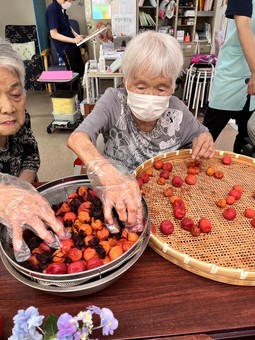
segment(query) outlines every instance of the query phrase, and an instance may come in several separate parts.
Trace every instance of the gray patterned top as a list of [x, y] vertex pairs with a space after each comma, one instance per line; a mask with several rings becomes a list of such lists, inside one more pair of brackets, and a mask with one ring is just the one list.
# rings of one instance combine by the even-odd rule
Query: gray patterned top
[[155, 155], [184, 148], [190, 147], [193, 139], [203, 132], [209, 130], [199, 122], [188, 109], [181, 100], [176, 97], [172, 96], [169, 103], [169, 107], [159, 119], [156, 126], [152, 131], [148, 132], [141, 131], [133, 121], [130, 109], [127, 104], [127, 94], [125, 89], [108, 88], [98, 102], [94, 109], [79, 126], [75, 131], [86, 132], [90, 137], [94, 145], [100, 132], [103, 134], [105, 145], [104, 154], [109, 157], [123, 162], [131, 172], [135, 170], [137, 166]]

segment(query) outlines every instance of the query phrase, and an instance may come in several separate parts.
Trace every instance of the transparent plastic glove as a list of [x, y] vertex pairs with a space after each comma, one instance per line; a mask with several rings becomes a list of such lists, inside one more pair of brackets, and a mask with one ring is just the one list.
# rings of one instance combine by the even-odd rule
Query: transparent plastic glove
[[138, 231], [142, 231], [144, 227], [143, 218], [143, 209], [140, 190], [137, 182], [134, 176], [128, 172], [127, 168], [121, 162], [106, 158], [98, 158], [88, 163], [87, 174], [94, 191], [103, 204], [105, 220], [113, 229], [115, 225], [112, 210], [114, 206], [120, 220], [130, 229]]
[[[30, 255], [30, 251], [22, 237], [24, 228], [28, 228], [32, 230], [51, 247], [58, 248], [60, 244], [58, 237], [62, 239], [71, 237], [65, 230], [64, 226], [55, 218], [54, 213], [46, 199], [38, 193], [34, 187], [29, 183], [7, 174], [0, 174], [0, 222], [7, 227], [13, 243], [14, 253], [16, 260], [20, 262], [25, 261]], [[56, 234], [55, 235], [47, 229], [49, 225]]]

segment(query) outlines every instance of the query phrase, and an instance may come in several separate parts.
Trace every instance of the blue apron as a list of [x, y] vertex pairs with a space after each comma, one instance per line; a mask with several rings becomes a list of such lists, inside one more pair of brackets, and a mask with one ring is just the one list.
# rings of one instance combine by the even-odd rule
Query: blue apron
[[[219, 54], [216, 66], [214, 79], [212, 85], [209, 106], [216, 109], [224, 110], [239, 111], [243, 109], [247, 98], [247, 85], [244, 81], [249, 78], [251, 73], [240, 44], [236, 26], [234, 19], [229, 19], [227, 32], [224, 44], [221, 48]], [[253, 2], [252, 30], [255, 37], [255, 0]], [[250, 111], [255, 110], [255, 96], [251, 96], [250, 105]]]

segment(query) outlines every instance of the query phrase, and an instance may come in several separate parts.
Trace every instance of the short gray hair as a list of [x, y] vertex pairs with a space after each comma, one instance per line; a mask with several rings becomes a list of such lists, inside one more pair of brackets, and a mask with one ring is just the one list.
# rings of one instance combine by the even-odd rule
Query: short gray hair
[[6, 39], [2, 37], [0, 37], [0, 68], [4, 68], [10, 70], [16, 74], [23, 88], [24, 88], [25, 84], [25, 69], [24, 64], [22, 60], [18, 54], [12, 47], [11, 43]]
[[131, 79], [139, 72], [144, 71], [150, 77], [155, 78], [161, 76], [172, 80], [173, 84], [174, 84], [182, 69], [183, 65], [183, 54], [179, 42], [174, 38], [167, 34], [153, 31], [147, 31], [137, 35], [131, 39], [127, 46], [122, 58], [121, 67], [125, 80]]

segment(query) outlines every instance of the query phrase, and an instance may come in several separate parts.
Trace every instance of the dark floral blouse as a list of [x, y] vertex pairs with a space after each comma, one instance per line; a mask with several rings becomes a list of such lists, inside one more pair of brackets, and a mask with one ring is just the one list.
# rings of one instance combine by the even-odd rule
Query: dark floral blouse
[[40, 158], [37, 143], [33, 134], [31, 127], [30, 115], [26, 111], [26, 116], [25, 123], [17, 133], [16, 135], [8, 137], [8, 141], [7, 150], [3, 151], [0, 150], [0, 172], [9, 174], [18, 177], [21, 171], [26, 169], [31, 170], [37, 172], [40, 166]]

